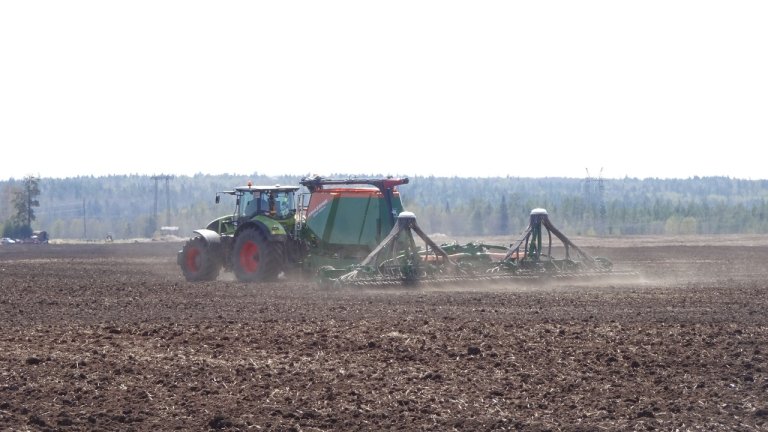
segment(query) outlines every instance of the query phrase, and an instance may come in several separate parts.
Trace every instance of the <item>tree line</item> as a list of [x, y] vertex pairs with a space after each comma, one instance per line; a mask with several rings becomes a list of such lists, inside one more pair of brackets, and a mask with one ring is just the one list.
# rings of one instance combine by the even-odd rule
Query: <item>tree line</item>
[[[751, 180], [722, 177], [697, 177], [686, 179], [519, 178], [513, 177], [480, 178], [412, 176], [409, 183], [399, 188], [405, 209], [416, 213], [420, 225], [428, 232], [457, 236], [515, 235], [526, 227], [532, 208], [545, 208], [556, 226], [567, 234], [596, 236], [705, 234], [768, 233], [768, 180]], [[4, 233], [20, 235], [36, 230], [46, 230], [53, 239], [83, 239], [100, 240], [109, 235], [116, 239], [148, 238], [162, 234], [161, 226], [176, 226], [180, 236], [186, 237], [215, 218], [232, 212], [234, 204], [226, 195], [219, 206], [214, 203], [214, 192], [228, 190], [251, 181], [257, 185], [298, 184], [299, 176], [267, 176], [255, 173], [251, 175], [223, 174], [219, 175], [167, 176], [126, 175], [93, 177], [12, 179], [0, 182], [0, 221], [4, 221]], [[335, 178], [353, 176], [334, 174]]]

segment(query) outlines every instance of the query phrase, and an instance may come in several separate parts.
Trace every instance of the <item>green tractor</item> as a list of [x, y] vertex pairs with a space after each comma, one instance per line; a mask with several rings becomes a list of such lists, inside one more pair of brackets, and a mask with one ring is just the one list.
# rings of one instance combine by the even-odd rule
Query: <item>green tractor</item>
[[636, 271], [616, 272], [608, 259], [590, 256], [553, 226], [545, 209], [532, 209], [530, 223], [517, 240], [508, 246], [479, 243], [437, 245], [419, 226], [413, 213], [404, 211], [397, 186], [408, 183], [408, 178], [362, 179], [335, 180], [316, 177], [302, 179], [299, 186], [245, 186], [215, 195], [217, 204], [222, 193], [235, 196], [235, 213], [215, 219], [204, 229], [199, 229], [178, 254], [178, 263], [188, 281], [214, 281], [222, 269], [232, 271], [238, 281], [251, 282], [275, 281], [280, 274], [310, 276], [323, 286], [349, 286], [372, 287], [410, 285], [433, 285], [523, 281], [612, 276], [637, 276]]
[[222, 194], [235, 196], [235, 210], [233, 214], [220, 217], [209, 223], [206, 228], [193, 231], [196, 235], [188, 241], [178, 255], [177, 260], [186, 279], [190, 281], [206, 281], [215, 280], [222, 269], [233, 271], [238, 280], [247, 281], [264, 281], [275, 280], [284, 269], [286, 262], [285, 257], [293, 242], [296, 222], [295, 194], [299, 186], [253, 186], [249, 184], [230, 191], [216, 192], [217, 205]]
[[[408, 183], [408, 179], [330, 179], [314, 177], [301, 179], [300, 186], [255, 186], [251, 184], [215, 194], [217, 205], [222, 195], [235, 196], [235, 209], [233, 214], [220, 217], [211, 222], [203, 229], [197, 229], [178, 254], [177, 261], [187, 281], [211, 281], [217, 279], [222, 269], [233, 272], [237, 280], [247, 282], [264, 282], [276, 280], [280, 274], [318, 275], [331, 269], [342, 269], [358, 263], [376, 247], [395, 225], [397, 216], [403, 209], [397, 186]], [[303, 186], [304, 192], [296, 194]]]

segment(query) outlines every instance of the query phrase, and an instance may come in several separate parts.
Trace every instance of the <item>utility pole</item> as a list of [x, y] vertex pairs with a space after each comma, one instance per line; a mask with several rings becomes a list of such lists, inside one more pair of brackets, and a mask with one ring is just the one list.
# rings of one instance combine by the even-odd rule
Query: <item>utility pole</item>
[[171, 222], [170, 223], [171, 217], [171, 210], [170, 201], [169, 184], [170, 176], [166, 176], [165, 181], [166, 204], [166, 226], [170, 226]]
[[166, 175], [155, 175], [150, 178], [155, 181], [154, 194], [154, 220], [153, 218], [155, 232], [158, 228], [158, 204], [159, 182], [161, 180], [165, 180], [166, 203], [167, 211], [166, 217], [167, 221], [167, 225], [170, 225], [170, 204], [169, 181], [174, 176]]
[[601, 167], [598, 179], [598, 194], [599, 214], [598, 235], [605, 235], [605, 227], [607, 216], [607, 210], [604, 197], [605, 189], [604, 181], [602, 175], [603, 168]]

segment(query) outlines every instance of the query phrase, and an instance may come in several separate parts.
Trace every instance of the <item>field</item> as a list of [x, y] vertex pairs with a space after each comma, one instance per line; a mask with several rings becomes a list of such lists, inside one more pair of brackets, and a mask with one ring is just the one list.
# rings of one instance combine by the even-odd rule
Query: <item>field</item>
[[94, 244], [11, 245], [0, 248], [0, 430], [121, 430], [246, 430], [315, 431], [327, 430], [544, 431], [648, 430], [679, 431], [768, 431], [768, 237], [692, 237], [682, 238], [573, 239], [590, 253], [610, 258], [618, 268], [637, 270], [643, 277], [631, 280], [582, 281], [555, 285], [526, 285], [361, 291], [320, 289], [309, 282], [284, 281], [262, 285], [240, 284], [224, 273], [218, 282], [193, 284], [183, 280], [174, 258], [181, 243], [165, 242]]

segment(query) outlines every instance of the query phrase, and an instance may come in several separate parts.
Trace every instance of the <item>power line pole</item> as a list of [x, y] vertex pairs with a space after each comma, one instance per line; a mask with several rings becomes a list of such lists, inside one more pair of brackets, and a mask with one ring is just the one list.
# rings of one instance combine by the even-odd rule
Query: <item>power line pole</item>
[[154, 231], [157, 231], [158, 227], [158, 205], [159, 183], [160, 179], [165, 181], [166, 202], [167, 212], [167, 225], [170, 225], [170, 204], [169, 181], [174, 176], [166, 175], [155, 175], [150, 178], [155, 181], [154, 194], [154, 217], [153, 221], [154, 225]]
[[170, 176], [166, 176], [165, 181], [166, 204], [166, 226], [170, 226], [171, 224], [171, 210], [170, 201], [169, 184]]

